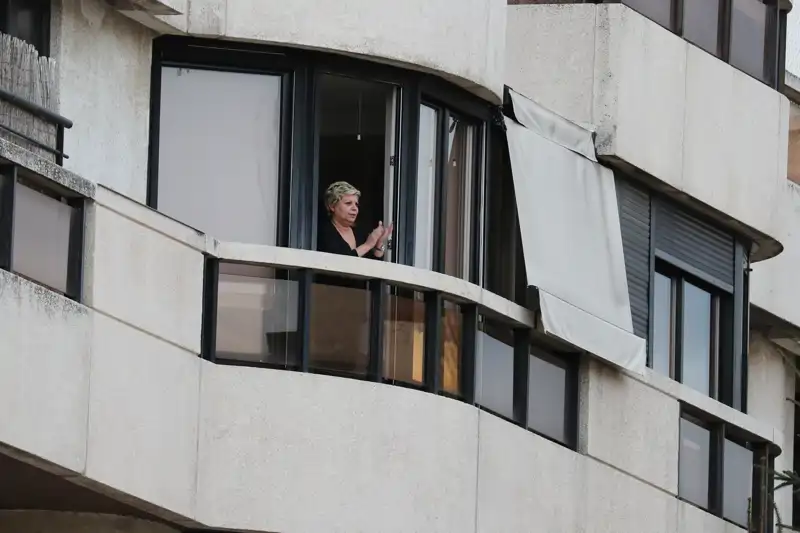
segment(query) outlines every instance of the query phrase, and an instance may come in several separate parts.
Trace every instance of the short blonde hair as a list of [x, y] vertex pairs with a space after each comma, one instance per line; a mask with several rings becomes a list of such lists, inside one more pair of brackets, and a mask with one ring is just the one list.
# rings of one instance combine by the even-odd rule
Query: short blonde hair
[[350, 184], [344, 181], [338, 181], [331, 184], [326, 190], [324, 196], [324, 200], [326, 209], [330, 214], [330, 209], [338, 203], [344, 196], [353, 195], [360, 197], [361, 193], [360, 191]]

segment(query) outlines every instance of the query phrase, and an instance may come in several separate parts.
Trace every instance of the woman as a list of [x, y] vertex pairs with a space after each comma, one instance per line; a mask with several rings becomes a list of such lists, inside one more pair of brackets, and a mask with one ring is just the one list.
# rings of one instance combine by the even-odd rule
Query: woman
[[344, 255], [382, 259], [385, 254], [387, 242], [393, 232], [393, 224], [385, 228], [380, 221], [378, 226], [368, 233], [356, 225], [359, 208], [360, 191], [345, 181], [339, 181], [331, 184], [325, 192], [324, 201], [330, 220], [321, 224], [318, 240], [318, 247], [319, 251]]

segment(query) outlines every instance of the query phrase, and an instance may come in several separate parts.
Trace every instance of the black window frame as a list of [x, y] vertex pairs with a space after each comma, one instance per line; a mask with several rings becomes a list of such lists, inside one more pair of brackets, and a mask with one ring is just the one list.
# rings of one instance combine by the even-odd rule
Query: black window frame
[[[711, 54], [742, 72], [775, 89], [782, 90], [785, 55], [785, 44], [786, 16], [789, 8], [784, 7], [783, 0], [757, 0], [773, 10], [769, 10], [765, 26], [764, 45], [764, 71], [761, 78], [756, 77], [731, 63], [730, 57], [731, 33], [731, 15], [733, 7], [733, 0], [719, 0], [717, 35], [717, 47], [715, 51], [708, 51], [698, 45], [694, 45]], [[685, 0], [651, 0], [655, 1], [670, 2], [670, 17], [669, 26], [665, 26], [660, 22], [652, 19], [634, 7], [628, 6], [633, 10], [693, 44], [693, 42], [684, 36], [683, 17]], [[628, 5], [625, 0], [605, 0], [606, 3], [620, 3]]]
[[[725, 463], [725, 441], [727, 440], [746, 448], [753, 453], [753, 460], [751, 492], [751, 501], [749, 519], [752, 525], [758, 524], [756, 531], [769, 533], [773, 530], [774, 470], [774, 458], [780, 452], [774, 445], [731, 424], [699, 410], [691, 405], [683, 404], [681, 408], [680, 420], [686, 420], [709, 431], [710, 437], [708, 484], [708, 507], [703, 507], [683, 497], [678, 492], [678, 499], [688, 504], [708, 512], [729, 523], [748, 529], [748, 525], [743, 525], [724, 517]], [[680, 455], [681, 443], [678, 460], [680, 465]]]
[[50, 49], [51, 23], [51, 0], [0, 0], [0, 32], [22, 39], [16, 26], [15, 10], [19, 9], [20, 5], [25, 4], [29, 6], [33, 5], [37, 10], [37, 17], [40, 23], [39, 34], [34, 42], [28, 42], [28, 40], [24, 40], [35, 47], [40, 56], [49, 56], [51, 51]]
[[[83, 298], [83, 261], [86, 208], [86, 199], [81, 195], [60, 185], [19, 166], [9, 163], [0, 163], [0, 269], [11, 272], [56, 293], [61, 294], [67, 298], [80, 303]], [[18, 185], [28, 187], [42, 194], [60, 200], [73, 209], [69, 231], [66, 290], [62, 291], [14, 270], [13, 265], [15, 192]]]
[[[481, 214], [485, 204], [483, 194], [488, 168], [486, 149], [488, 126], [493, 114], [493, 105], [459, 87], [431, 75], [359, 59], [328, 53], [263, 45], [177, 36], [161, 36], [154, 41], [151, 81], [150, 128], [147, 199], [147, 206], [158, 209], [158, 182], [161, 76], [162, 67], [179, 67], [278, 75], [283, 77], [283, 87], [280, 137], [278, 233], [276, 242], [278, 246], [315, 250], [320, 201], [318, 159], [317, 80], [323, 73], [392, 84], [399, 87], [399, 111], [397, 127], [397, 155], [393, 211], [396, 216], [392, 261], [413, 266], [416, 206], [416, 188], [420, 105], [424, 103], [447, 111], [440, 116], [440, 135], [445, 134], [446, 113], [454, 113], [477, 125], [475, 155], [476, 177], [472, 193], [472, 213]], [[479, 283], [483, 273], [482, 215], [473, 217], [470, 235], [469, 281]], [[445, 155], [438, 163], [434, 201], [436, 208], [434, 231], [435, 246], [442, 242], [442, 184]], [[441, 249], [431, 270], [443, 272], [443, 257]], [[446, 143], [440, 143], [438, 154], [444, 153]]]

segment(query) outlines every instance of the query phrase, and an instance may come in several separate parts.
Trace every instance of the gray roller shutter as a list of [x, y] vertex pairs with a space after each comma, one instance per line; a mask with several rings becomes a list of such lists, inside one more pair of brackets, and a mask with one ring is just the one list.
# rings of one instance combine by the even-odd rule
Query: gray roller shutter
[[729, 285], [734, 286], [734, 263], [735, 249], [734, 240], [731, 235], [717, 229], [696, 217], [669, 204], [660, 201], [655, 204], [655, 242], [656, 250], [663, 252]]
[[648, 332], [649, 310], [650, 260], [650, 228], [651, 222], [650, 197], [647, 192], [637, 188], [627, 181], [620, 179], [616, 179], [616, 188], [618, 200], [623, 247], [634, 332], [638, 337], [647, 338]]

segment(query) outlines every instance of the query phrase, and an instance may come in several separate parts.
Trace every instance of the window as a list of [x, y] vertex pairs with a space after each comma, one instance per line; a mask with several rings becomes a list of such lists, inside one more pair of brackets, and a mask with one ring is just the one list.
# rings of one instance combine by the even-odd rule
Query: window
[[474, 189], [476, 181], [477, 165], [476, 153], [477, 145], [477, 130], [475, 126], [458, 117], [450, 115], [448, 121], [448, 136], [447, 140], [448, 154], [444, 176], [443, 192], [444, 200], [444, 273], [464, 279], [471, 279], [472, 247], [471, 243], [474, 200]]
[[527, 427], [562, 444], [574, 447], [577, 427], [577, 355], [567, 355], [562, 358], [532, 347], [528, 364]]
[[7, 34], [22, 40], [34, 46], [40, 55], [45, 56], [49, 55], [50, 21], [50, 0], [0, 0], [0, 32]]
[[464, 333], [462, 308], [458, 304], [445, 300], [442, 307], [441, 332], [440, 363], [442, 378], [442, 391], [459, 397], [462, 393], [462, 362]]
[[785, 44], [780, 37], [781, 26], [785, 26], [785, 11], [780, 11], [779, 2], [755, 0], [618, 0], [660, 25], [680, 35], [690, 42], [736, 67], [746, 73], [774, 87], [778, 85], [778, 73], [783, 70], [782, 60]]
[[397, 287], [387, 287], [384, 336], [384, 367], [383, 372], [384, 378], [391, 382], [400, 382], [421, 387], [424, 383], [424, 357], [426, 310], [423, 293]]
[[477, 365], [476, 402], [489, 410], [510, 420], [514, 419], [513, 393], [514, 371], [514, 334], [512, 329], [494, 321], [483, 318], [479, 324], [479, 330], [477, 342]]
[[663, 270], [656, 272], [655, 279], [653, 310], [652, 368], [709, 396], [717, 397], [717, 371], [719, 367], [720, 303], [728, 300], [725, 296], [686, 277], [674, 270], [669, 275]]
[[162, 212], [218, 239], [236, 242], [259, 244], [276, 244], [279, 204], [279, 172], [282, 78], [277, 75], [229, 72], [179, 67], [163, 67], [161, 73], [161, 88], [157, 183], [157, 192], [151, 200]]
[[295, 368], [299, 365], [298, 346], [299, 288], [291, 273], [266, 267], [242, 264], [221, 263], [219, 267], [218, 282], [215, 358], [221, 360], [245, 362], [287, 368]]
[[433, 269], [434, 232], [435, 208], [435, 188], [438, 162], [437, 135], [439, 120], [439, 111], [427, 105], [420, 105], [420, 118], [416, 194], [414, 256], [414, 266], [427, 269]]
[[768, 502], [771, 497], [768, 493], [771, 483], [761, 483], [771, 477], [770, 456], [766, 444], [750, 441], [744, 438], [736, 428], [717, 422], [704, 421], [684, 412], [680, 420], [679, 481], [678, 493], [680, 498], [738, 525], [745, 528], [759, 520], [761, 516], [772, 517], [772, 510]]
[[30, 174], [13, 166], [1, 166], [0, 171], [0, 267], [45, 286], [70, 298], [80, 301], [82, 294], [83, 217], [83, 198], [74, 193], [35, 175]]
[[800, 106], [794, 103], [790, 103], [790, 108], [788, 146], [788, 178], [794, 182], [800, 184]]

